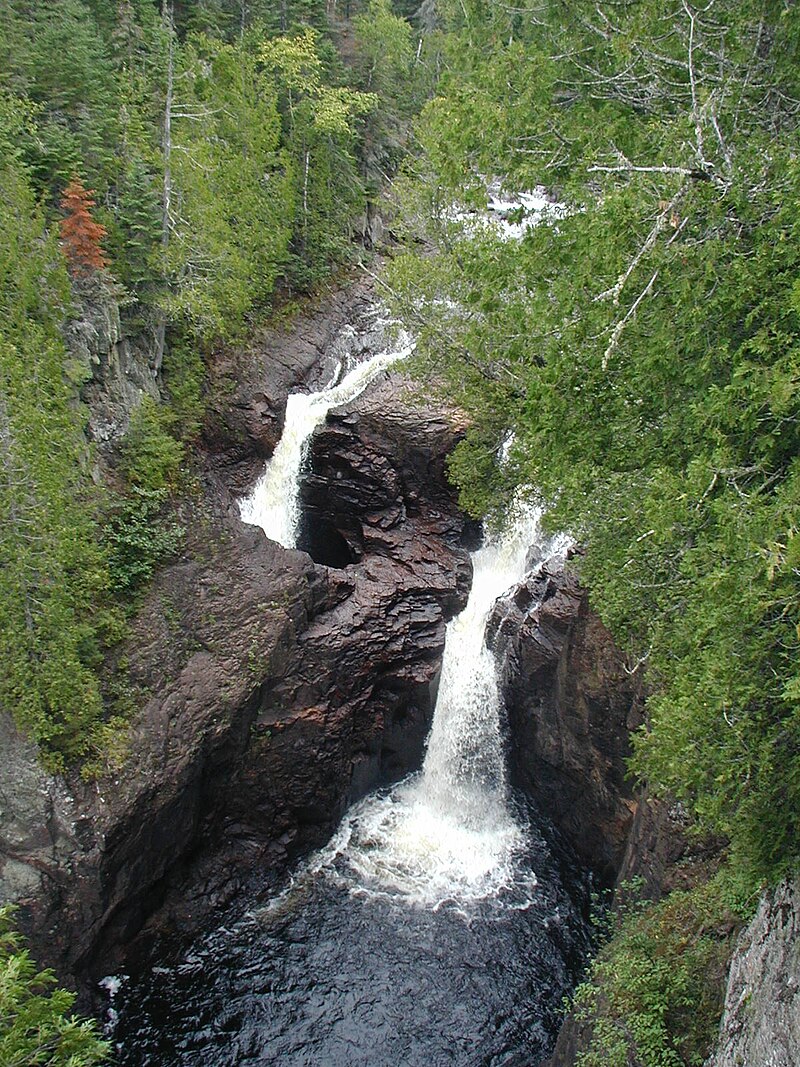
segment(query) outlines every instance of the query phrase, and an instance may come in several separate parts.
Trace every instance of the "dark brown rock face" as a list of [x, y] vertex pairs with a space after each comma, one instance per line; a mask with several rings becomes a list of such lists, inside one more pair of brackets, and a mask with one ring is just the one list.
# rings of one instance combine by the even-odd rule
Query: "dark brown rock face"
[[[230, 900], [249, 877], [268, 884], [296, 854], [327, 839], [347, 803], [382, 781], [396, 778], [419, 762], [432, 711], [431, 691], [440, 666], [446, 620], [465, 603], [471, 568], [463, 540], [465, 522], [444, 479], [444, 461], [460, 430], [439, 412], [413, 416], [396, 379], [377, 388], [380, 398], [350, 405], [344, 418], [320, 429], [320, 472], [315, 471], [315, 508], [334, 528], [348, 500], [350, 524], [359, 531], [355, 561], [342, 568], [316, 563], [304, 552], [283, 549], [240, 521], [230, 488], [238, 494], [262, 463], [250, 461], [259, 448], [252, 405], [233, 418], [231, 436], [221, 430], [195, 500], [183, 503], [180, 521], [189, 531], [184, 556], [161, 571], [132, 622], [130, 637], [117, 654], [115, 678], [123, 678], [140, 709], [133, 722], [127, 759], [93, 783], [51, 778], [37, 767], [34, 754], [9, 726], [8, 746], [14, 756], [0, 771], [0, 888], [21, 904], [21, 920], [40, 962], [80, 981], [101, 976], [144, 952], [155, 937], [189, 935]], [[294, 371], [263, 386], [280, 408]], [[325, 342], [308, 340], [299, 345], [309, 366]]]
[[429, 536], [451, 546], [465, 544], [476, 548], [480, 531], [457, 509], [456, 496], [446, 477], [445, 461], [466, 427], [455, 415], [411, 399], [405, 380], [398, 373], [387, 373], [353, 404], [338, 409], [314, 435], [311, 454], [311, 473], [304, 483], [302, 496], [305, 521], [299, 543], [321, 562], [361, 558], [366, 555], [395, 556], [404, 537], [397, 535], [409, 522]]
[[66, 974], [97, 976], [120, 964], [131, 940], [175, 931], [184, 936], [232, 897], [256, 867], [262, 880], [278, 874], [298, 851], [320, 843], [330, 834], [348, 801], [384, 780], [399, 776], [418, 762], [432, 711], [431, 686], [440, 665], [446, 619], [463, 603], [470, 574], [466, 551], [449, 548], [411, 521], [395, 532], [397, 557], [370, 556], [343, 572], [315, 565], [305, 553], [280, 548], [230, 513], [205, 513], [201, 548], [161, 573], [136, 619], [126, 650], [130, 682], [146, 700], [132, 731], [131, 754], [123, 769], [90, 787], [74, 781], [69, 788], [33, 780], [29, 791], [51, 790], [47, 811], [33, 816], [49, 829], [36, 834], [15, 822], [4, 834], [6, 868], [12, 873], [38, 958]]
[[[100, 957], [113, 962], [113, 949], [129, 940], [168, 891], [170, 879], [202, 841], [205, 821], [213, 807], [214, 780], [227, 774], [245, 745], [266, 663], [279, 670], [294, 637], [334, 596], [324, 578], [304, 555], [282, 551], [226, 513], [223, 502], [210, 499], [190, 515], [196, 525], [186, 558], [162, 571], [136, 618], [120, 659], [127, 660], [127, 683], [143, 705], [132, 726], [125, 765], [88, 786], [78, 779], [51, 786], [58, 837], [49, 855], [25, 850], [13, 858], [34, 874], [19, 897], [38, 957], [65, 975], [83, 975]], [[1, 827], [0, 848], [5, 853], [5, 827]]]
[[632, 789], [625, 776], [625, 760], [630, 750], [629, 731], [641, 722], [638, 683], [624, 670], [622, 657], [605, 627], [589, 608], [587, 598], [574, 573], [546, 565], [542, 572], [498, 604], [489, 626], [496, 646], [505, 647], [504, 687], [512, 746], [511, 765], [513, 780], [533, 797], [567, 837], [582, 860], [597, 871], [607, 883], [612, 883], [620, 867], [635, 807]]

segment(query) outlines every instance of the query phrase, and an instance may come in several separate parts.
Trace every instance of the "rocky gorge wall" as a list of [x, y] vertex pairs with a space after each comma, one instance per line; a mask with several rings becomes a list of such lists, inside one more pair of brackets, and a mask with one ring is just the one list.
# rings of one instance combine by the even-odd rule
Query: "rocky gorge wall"
[[[440, 664], [446, 620], [464, 604], [470, 579], [465, 520], [445, 479], [444, 459], [462, 430], [430, 410], [410, 417], [398, 377], [379, 385], [381, 400], [363, 416], [355, 408], [347, 414], [347, 441], [327, 489], [324, 471], [316, 480], [317, 506], [335, 522], [334, 492], [343, 493], [342, 471], [348, 468], [361, 511], [358, 559], [344, 568], [317, 563], [305, 552], [284, 549], [240, 521], [234, 497], [252, 481], [278, 436], [287, 389], [325, 374], [337, 334], [364, 309], [370, 294], [356, 286], [284, 328], [265, 332], [252, 348], [228, 355], [214, 370], [230, 382], [229, 403], [212, 410], [194, 498], [182, 500], [177, 517], [188, 533], [181, 557], [158, 574], [132, 621], [130, 636], [114, 654], [117, 671], [138, 705], [120, 767], [91, 782], [47, 775], [7, 718], [2, 723], [5, 758], [0, 769], [0, 882], [3, 898], [19, 902], [21, 923], [38, 961], [81, 983], [145, 952], [155, 938], [189, 935], [229, 901], [255, 869], [261, 879], [278, 876], [292, 857], [326, 839], [349, 801], [418, 764], [432, 711], [432, 689]], [[333, 454], [323, 435], [320, 446], [331, 463]]]
[[[37, 960], [82, 984], [145, 954], [156, 940], [188, 937], [234, 898], [250, 877], [277, 879], [294, 857], [326, 840], [348, 803], [419, 764], [432, 710], [447, 620], [463, 606], [470, 580], [469, 553], [480, 533], [458, 508], [444, 471], [446, 458], [465, 428], [461, 418], [413, 398], [399, 373], [385, 374], [356, 401], [334, 412], [315, 434], [302, 498], [305, 518], [298, 551], [285, 550], [239, 520], [235, 498], [250, 486], [281, 435], [286, 393], [326, 381], [338, 357], [342, 330], [369, 310], [372, 295], [367, 285], [353, 285], [295, 316], [287, 326], [264, 329], [243, 349], [218, 351], [212, 365], [213, 391], [194, 497], [181, 501], [178, 518], [188, 533], [182, 556], [160, 572], [133, 620], [130, 637], [114, 656], [137, 707], [124, 764], [93, 782], [49, 776], [6, 716], [0, 719], [0, 896], [17, 901]], [[655, 898], [714, 860], [714, 849], [688, 837], [682, 810], [635, 792], [624, 771], [632, 731], [642, 720], [642, 690], [579, 586], [578, 570], [548, 568], [497, 604], [489, 636], [503, 656], [512, 781], [532, 797], [603, 884], [638, 876]], [[791, 1021], [796, 1005], [796, 886], [763, 901], [760, 924], [743, 936], [731, 974], [717, 1067], [742, 1063], [780, 1067], [800, 1060]], [[102, 316], [84, 335], [85, 359], [96, 375], [83, 390], [94, 411], [90, 428], [101, 445], [121, 433], [135, 398], [156, 388], [147, 356], [125, 347], [113, 320]], [[582, 1034], [568, 1022], [551, 1063], [575, 1064]], [[759, 1060], [769, 1046], [784, 1057]]]
[[740, 935], [731, 963], [717, 1049], [706, 1067], [793, 1067], [800, 1062], [800, 878], [786, 881], [762, 897], [755, 917]]
[[583, 862], [598, 873], [605, 884], [612, 884], [620, 868], [637, 804], [634, 790], [626, 775], [626, 760], [630, 753], [630, 733], [642, 722], [642, 697], [639, 677], [628, 673], [622, 656], [606, 628], [592, 611], [573, 565], [548, 564], [510, 596], [498, 602], [490, 624], [490, 639], [503, 657], [503, 686], [512, 741], [511, 768], [513, 781], [534, 799], [569, 841]]
[[[635, 789], [625, 773], [631, 731], [641, 723], [643, 699], [641, 679], [627, 672], [624, 659], [591, 607], [574, 569], [547, 568], [497, 605], [490, 624], [491, 640], [505, 656], [504, 687], [508, 710], [513, 778], [548, 813], [580, 857], [608, 885], [620, 887], [635, 879], [643, 896], [656, 901], [675, 889], [687, 889], [707, 881], [718, 867], [724, 843], [692, 834], [689, 817], [679, 804], [653, 799], [646, 790]], [[795, 877], [762, 895], [755, 918], [739, 934], [730, 963], [718, 1041], [706, 1067], [793, 1067], [800, 1062], [800, 885]], [[590, 1041], [590, 1028], [570, 1014], [565, 1020], [552, 1056], [538, 1067], [575, 1067]]]

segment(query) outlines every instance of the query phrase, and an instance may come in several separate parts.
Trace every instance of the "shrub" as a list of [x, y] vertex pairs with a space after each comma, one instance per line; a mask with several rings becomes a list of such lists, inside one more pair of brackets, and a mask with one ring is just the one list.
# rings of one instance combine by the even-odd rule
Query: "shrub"
[[110, 587], [115, 593], [129, 594], [137, 590], [149, 580], [159, 564], [169, 559], [180, 547], [184, 534], [183, 528], [164, 517], [164, 509], [167, 493], [165, 489], [152, 489], [133, 485], [128, 496], [121, 498], [111, 513], [104, 529], [104, 538], [109, 560]]
[[111, 1046], [98, 1035], [96, 1023], [69, 1014], [75, 999], [74, 993], [57, 987], [55, 975], [49, 970], [39, 971], [12, 925], [13, 909], [7, 905], [0, 908], [0, 1063], [8, 1067], [85, 1067], [106, 1062]]
[[129, 429], [121, 448], [120, 466], [131, 484], [146, 491], [161, 491], [173, 485], [185, 452], [183, 444], [174, 438], [169, 431], [172, 425], [173, 417], [169, 410], [158, 405], [152, 397], [145, 396], [132, 416]]
[[612, 935], [593, 963], [587, 980], [576, 991], [573, 1007], [578, 1020], [591, 1025], [589, 1048], [578, 1056], [577, 1067], [701, 1067], [713, 1044], [722, 1010], [725, 978], [736, 918], [744, 918], [748, 905], [735, 897], [728, 882], [720, 874], [711, 881], [690, 891], [675, 891], [659, 903], [640, 902], [628, 905], [616, 918]]
[[205, 409], [203, 392], [206, 374], [205, 366], [200, 349], [200, 341], [183, 331], [175, 330], [171, 335], [169, 347], [165, 356], [163, 370], [170, 406], [174, 421], [171, 429], [184, 441], [190, 442], [196, 439], [199, 433]]

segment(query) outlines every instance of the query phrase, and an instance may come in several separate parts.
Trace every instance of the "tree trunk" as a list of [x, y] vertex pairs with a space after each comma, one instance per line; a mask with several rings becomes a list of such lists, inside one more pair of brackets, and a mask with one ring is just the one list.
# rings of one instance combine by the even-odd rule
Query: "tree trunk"
[[[171, 152], [172, 142], [171, 127], [174, 91], [174, 31], [173, 4], [163, 0], [162, 7], [162, 23], [166, 30], [169, 38], [166, 94], [163, 127], [162, 147], [164, 168], [162, 228], [161, 241], [162, 251], [165, 256], [170, 236], [170, 217], [172, 193], [171, 168]], [[163, 362], [166, 328], [166, 311], [162, 309], [159, 313], [156, 329], [154, 370], [155, 376], [159, 373]]]

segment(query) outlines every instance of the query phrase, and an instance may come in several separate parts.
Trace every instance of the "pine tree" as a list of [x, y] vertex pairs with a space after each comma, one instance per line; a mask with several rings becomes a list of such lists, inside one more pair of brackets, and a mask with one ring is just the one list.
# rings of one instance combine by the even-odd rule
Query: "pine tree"
[[107, 267], [109, 262], [101, 246], [101, 242], [107, 234], [106, 228], [92, 219], [91, 210], [95, 205], [92, 195], [92, 191], [86, 190], [79, 178], [75, 175], [66, 188], [60, 202], [60, 207], [66, 214], [60, 222], [61, 246], [64, 252], [70, 272], [73, 277], [85, 277], [93, 272]]
[[35, 1064], [41, 1067], [90, 1067], [106, 1062], [111, 1050], [109, 1044], [100, 1037], [95, 1021], [83, 1020], [71, 1013], [75, 998], [75, 993], [57, 987], [55, 976], [51, 970], [38, 971], [21, 937], [12, 925], [13, 909], [6, 905], [0, 908], [0, 1061], [4, 1064]]

